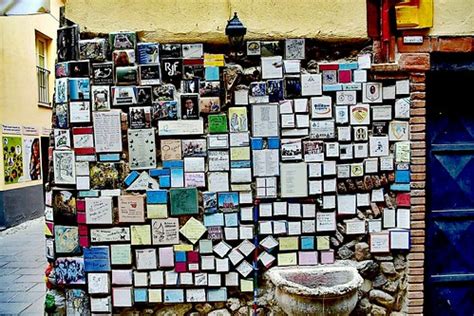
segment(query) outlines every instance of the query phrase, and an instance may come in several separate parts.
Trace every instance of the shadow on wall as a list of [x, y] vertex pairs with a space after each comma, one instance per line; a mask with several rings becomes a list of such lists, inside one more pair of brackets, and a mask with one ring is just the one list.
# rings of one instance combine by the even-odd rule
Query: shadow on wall
[[0, 231], [10, 227], [31, 219], [36, 218], [43, 214], [44, 205], [43, 192], [43, 184], [5, 191], [0, 191]]

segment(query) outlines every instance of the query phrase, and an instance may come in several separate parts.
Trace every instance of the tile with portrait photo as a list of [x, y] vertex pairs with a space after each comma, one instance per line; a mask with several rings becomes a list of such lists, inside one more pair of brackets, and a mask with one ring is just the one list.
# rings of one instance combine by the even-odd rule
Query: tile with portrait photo
[[175, 98], [176, 89], [174, 85], [170, 84], [163, 84], [165, 85], [152, 86], [152, 99], [153, 103], [156, 103], [162, 101], [173, 101]]
[[220, 102], [220, 98], [218, 97], [202, 97], [200, 98], [200, 102], [199, 109], [200, 113], [215, 113], [220, 111], [221, 107]]
[[181, 48], [182, 50], [181, 44], [161, 44], [160, 47], [160, 54], [161, 58], [177, 58], [181, 57]]
[[174, 120], [178, 119], [178, 106], [177, 101], [160, 101], [158, 102], [153, 104], [151, 112], [152, 114], [152, 126], [157, 127], [158, 125], [158, 121], [161, 120]]
[[220, 82], [218, 81], [201, 81], [200, 84], [199, 93], [201, 97], [219, 97], [220, 95]]
[[280, 42], [278, 41], [262, 41], [261, 43], [260, 41], [261, 47], [261, 55], [262, 57], [273, 56], [282, 56], [283, 54], [283, 48]]
[[184, 119], [198, 119], [199, 117], [199, 95], [197, 94], [183, 94], [181, 95], [180, 96], [180, 106], [181, 118]]
[[184, 93], [199, 93], [200, 83], [200, 82], [199, 78], [195, 78], [193, 79], [181, 80], [181, 92]]
[[152, 96], [151, 98], [152, 92], [151, 87], [147, 86], [138, 86], [137, 89], [137, 104], [139, 105], [146, 106], [150, 106], [152, 103]]
[[160, 84], [161, 82], [161, 71], [160, 64], [148, 64], [146, 65], [139, 65], [139, 74], [140, 84], [145, 85]]
[[203, 59], [199, 58], [200, 59], [184, 59], [183, 62], [183, 78], [186, 79], [190, 79], [197, 78], [204, 79], [205, 75], [205, 71], [204, 66]]

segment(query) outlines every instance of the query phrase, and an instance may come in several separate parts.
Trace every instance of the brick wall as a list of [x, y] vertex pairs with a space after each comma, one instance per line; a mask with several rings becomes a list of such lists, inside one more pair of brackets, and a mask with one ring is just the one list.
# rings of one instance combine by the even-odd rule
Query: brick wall
[[409, 44], [404, 44], [401, 36], [397, 41], [397, 47], [400, 54], [398, 66], [400, 71], [408, 73], [410, 79], [411, 115], [410, 123], [411, 133], [410, 137], [411, 141], [411, 230], [412, 235], [411, 240], [412, 246], [408, 258], [408, 266], [407, 309], [409, 315], [423, 315], [425, 270], [426, 216], [427, 209], [426, 204], [426, 182], [427, 178], [426, 169], [427, 152], [426, 135], [427, 112], [426, 105], [426, 72], [430, 70], [430, 53], [465, 53], [474, 52], [474, 39], [470, 37], [424, 37], [423, 43], [417, 45]]
[[407, 259], [408, 268], [407, 273], [408, 284], [404, 310], [410, 315], [423, 315], [424, 293], [425, 236], [426, 224], [425, 220], [426, 208], [426, 92], [426, 73], [430, 68], [430, 54], [424, 52], [418, 53], [411, 52], [400, 54], [398, 64], [384, 64], [376, 65], [371, 69], [376, 70], [375, 79], [399, 79], [410, 78], [411, 119], [410, 117], [411, 164], [411, 249]]
[[412, 66], [414, 71], [410, 73], [411, 88], [410, 92], [411, 100], [411, 131], [410, 135], [412, 152], [411, 159], [411, 216], [412, 234], [411, 241], [412, 247], [408, 258], [408, 291], [407, 295], [408, 313], [415, 315], [423, 315], [423, 310], [424, 294], [423, 289], [424, 281], [425, 235], [426, 191], [425, 193], [426, 181], [426, 88], [425, 82], [426, 78], [426, 73], [419, 70], [429, 71], [429, 54], [410, 54], [410, 57], [405, 58], [405, 62], [411, 60], [417, 60], [423, 63], [421, 65], [405, 64], [406, 69], [410, 71]]

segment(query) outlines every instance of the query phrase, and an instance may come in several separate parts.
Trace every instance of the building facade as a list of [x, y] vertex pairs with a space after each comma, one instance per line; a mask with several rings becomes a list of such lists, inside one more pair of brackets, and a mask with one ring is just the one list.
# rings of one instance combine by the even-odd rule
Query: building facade
[[[0, 182], [0, 229], [8, 227], [38, 216], [43, 213], [43, 169], [47, 164], [47, 156], [48, 138], [50, 129], [52, 101], [54, 85], [54, 69], [56, 50], [56, 35], [59, 24], [59, 8], [63, 5], [62, 1], [45, 1], [43, 7], [12, 2], [2, 8], [4, 16], [0, 17], [0, 121], [2, 125], [2, 145], [0, 169], [2, 176]], [[12, 147], [16, 148], [11, 152]]]

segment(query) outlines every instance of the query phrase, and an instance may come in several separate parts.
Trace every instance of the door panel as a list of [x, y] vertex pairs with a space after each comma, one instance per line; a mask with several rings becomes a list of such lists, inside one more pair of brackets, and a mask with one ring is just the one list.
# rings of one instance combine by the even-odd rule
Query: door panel
[[427, 232], [425, 269], [426, 273], [426, 299], [425, 310], [427, 315], [474, 315], [474, 147], [474, 115], [472, 105], [471, 91], [460, 88], [468, 82], [474, 82], [474, 72], [437, 71], [430, 74], [427, 84], [428, 101], [427, 106], [427, 168]]

